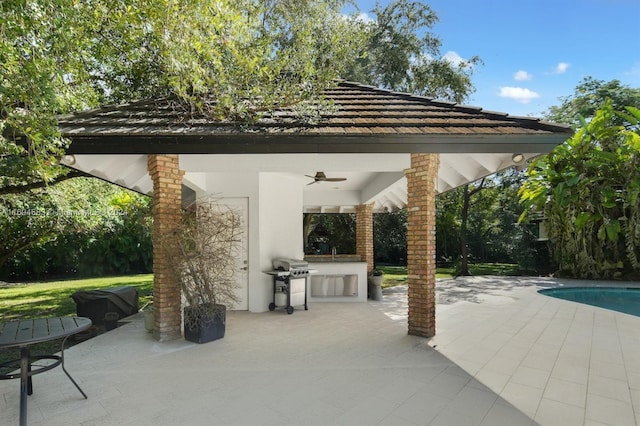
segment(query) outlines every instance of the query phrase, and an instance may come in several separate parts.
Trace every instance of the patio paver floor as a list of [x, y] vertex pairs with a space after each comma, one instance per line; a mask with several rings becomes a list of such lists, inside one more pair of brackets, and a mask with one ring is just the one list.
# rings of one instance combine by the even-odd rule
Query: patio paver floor
[[[406, 335], [406, 297], [401, 288], [386, 293], [383, 301], [364, 304], [314, 303], [307, 312], [229, 313], [225, 339], [200, 346], [180, 340], [158, 344], [145, 330], [140, 317], [112, 331], [65, 350], [67, 368], [90, 397], [85, 401], [59, 368], [34, 377], [34, 394], [29, 399], [29, 425], [463, 425], [560, 425], [635, 424], [640, 413], [640, 318], [539, 295], [536, 289], [567, 283], [553, 279], [479, 277], [438, 281], [437, 337], [426, 339]], [[0, 424], [17, 424], [19, 400], [17, 380], [0, 381]]]
[[[538, 289], [559, 286], [593, 286], [604, 285], [640, 287], [640, 283], [573, 280], [527, 277], [466, 277], [438, 281], [437, 334], [430, 342], [439, 352], [536, 422], [543, 425], [637, 425], [640, 420], [640, 362], [640, 318], [600, 308], [540, 295]], [[399, 288], [389, 292], [384, 303], [378, 307], [401, 324], [407, 320], [400, 313], [406, 309], [405, 289]]]

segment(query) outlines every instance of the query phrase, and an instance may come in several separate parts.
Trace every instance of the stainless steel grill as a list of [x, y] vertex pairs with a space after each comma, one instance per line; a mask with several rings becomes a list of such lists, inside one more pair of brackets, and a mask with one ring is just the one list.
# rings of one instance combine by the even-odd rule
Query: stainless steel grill
[[278, 307], [284, 308], [288, 314], [294, 313], [294, 305], [304, 305], [304, 309], [308, 311], [306, 287], [307, 289], [307, 278], [310, 274], [308, 262], [303, 260], [287, 258], [275, 258], [272, 262], [273, 270], [264, 272], [273, 277], [273, 300], [268, 307], [271, 312]]
[[288, 275], [295, 278], [301, 278], [305, 277], [309, 275], [309, 266], [308, 262], [299, 259], [283, 258], [275, 258], [272, 263], [274, 272], [278, 272], [278, 276], [284, 276]]

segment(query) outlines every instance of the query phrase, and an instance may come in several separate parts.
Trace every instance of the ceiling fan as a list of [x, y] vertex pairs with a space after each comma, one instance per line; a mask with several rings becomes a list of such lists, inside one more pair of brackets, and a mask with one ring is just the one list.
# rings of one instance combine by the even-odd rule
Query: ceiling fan
[[344, 181], [347, 179], [343, 177], [332, 178], [328, 178], [324, 172], [317, 172], [315, 176], [305, 175], [305, 176], [313, 179], [315, 180], [307, 185], [311, 185], [320, 182], [335, 182]]

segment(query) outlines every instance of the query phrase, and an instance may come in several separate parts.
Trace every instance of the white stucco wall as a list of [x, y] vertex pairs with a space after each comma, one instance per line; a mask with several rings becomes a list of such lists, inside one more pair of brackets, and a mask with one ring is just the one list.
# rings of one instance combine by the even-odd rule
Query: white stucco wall
[[[206, 193], [207, 193], [219, 198], [248, 198], [248, 232], [247, 236], [248, 254], [248, 310], [255, 311], [252, 307], [252, 300], [255, 296], [252, 288], [257, 288], [262, 287], [261, 282], [263, 275], [259, 263], [255, 260], [260, 258], [259, 246], [259, 198], [258, 194], [259, 188], [259, 172], [244, 171], [240, 173], [208, 173], [206, 183]], [[267, 310], [266, 306], [263, 310]]]
[[[308, 300], [310, 302], [367, 302], [367, 262], [351, 262], [339, 261], [337, 262], [325, 262], [309, 263], [310, 269], [314, 271], [310, 278]], [[314, 297], [314, 290], [320, 290], [318, 293], [322, 294], [331, 280], [337, 279], [339, 284], [344, 282], [346, 276], [354, 276], [358, 278], [354, 281], [357, 286], [357, 296], [345, 296], [339, 293], [321, 297]]]
[[[303, 238], [303, 202], [302, 189], [299, 182], [287, 175], [276, 173], [261, 173], [259, 179], [259, 262], [261, 271], [271, 270], [272, 266], [272, 260], [276, 257], [286, 257], [302, 259], [304, 255]], [[250, 311], [259, 312], [266, 311], [273, 297], [272, 286], [272, 278], [264, 273], [261, 279], [251, 280], [250, 285]]]
[[[303, 258], [304, 253], [303, 242], [303, 192], [298, 181], [285, 174], [275, 173], [241, 172], [243, 173], [208, 173], [205, 186], [198, 192], [198, 196], [208, 193], [220, 198], [248, 197], [249, 210], [248, 215], [249, 220], [248, 239], [249, 258], [248, 273], [248, 311], [257, 312], [267, 311], [272, 298], [272, 278], [262, 272], [272, 268], [273, 257], [286, 257]], [[189, 181], [187, 174], [184, 181]]]

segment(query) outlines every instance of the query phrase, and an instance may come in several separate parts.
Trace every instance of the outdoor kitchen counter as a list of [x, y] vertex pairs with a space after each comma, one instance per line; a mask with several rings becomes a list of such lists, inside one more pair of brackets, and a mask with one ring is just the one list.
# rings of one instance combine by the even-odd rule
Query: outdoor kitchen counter
[[305, 258], [309, 263], [309, 268], [316, 271], [309, 278], [309, 300], [313, 302], [366, 302], [367, 298], [367, 263], [359, 261], [350, 261], [336, 256], [335, 262], [331, 260], [331, 255], [328, 259], [323, 259], [319, 261], [310, 257]]
[[361, 258], [359, 255], [351, 254], [338, 254], [334, 255], [305, 255], [304, 260], [310, 263], [316, 263], [339, 262], [361, 262]]

